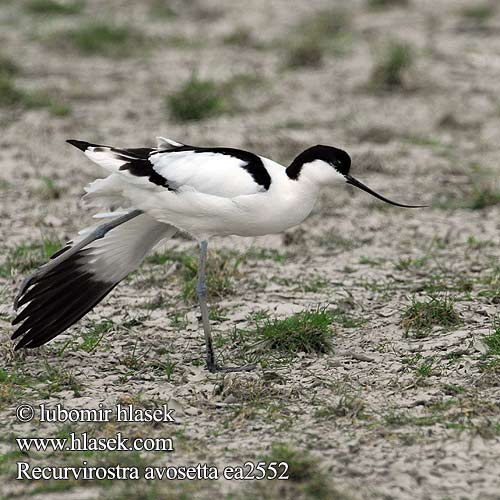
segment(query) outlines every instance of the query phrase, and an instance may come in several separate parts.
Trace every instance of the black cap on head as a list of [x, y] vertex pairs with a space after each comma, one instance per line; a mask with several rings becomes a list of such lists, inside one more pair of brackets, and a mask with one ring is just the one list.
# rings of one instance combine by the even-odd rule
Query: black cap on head
[[299, 178], [303, 165], [310, 163], [316, 160], [320, 160], [332, 166], [339, 173], [344, 176], [346, 183], [354, 186], [385, 202], [396, 206], [408, 208], [422, 208], [425, 206], [417, 205], [408, 205], [395, 202], [379, 194], [350, 175], [349, 174], [351, 163], [351, 159], [348, 153], [343, 150], [330, 146], [320, 145], [316, 145], [305, 150], [296, 157], [286, 171], [289, 178], [295, 180]]
[[343, 175], [348, 175], [351, 164], [351, 159], [348, 153], [342, 150], [332, 146], [320, 145], [316, 145], [307, 149], [298, 155], [287, 169], [288, 176], [292, 179], [296, 179], [299, 177], [301, 169], [304, 164], [310, 163], [316, 160], [321, 160], [331, 165], [340, 173]]

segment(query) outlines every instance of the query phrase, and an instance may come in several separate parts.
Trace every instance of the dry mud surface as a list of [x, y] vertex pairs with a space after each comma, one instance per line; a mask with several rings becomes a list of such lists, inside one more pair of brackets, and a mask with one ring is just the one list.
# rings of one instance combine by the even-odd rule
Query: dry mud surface
[[[158, 11], [159, 2], [85, 1], [80, 13], [64, 15], [29, 13], [26, 1], [0, 3], [0, 41], [2, 55], [15, 61], [20, 70], [15, 79], [21, 89], [46, 92], [70, 108], [59, 113], [46, 107], [18, 106], [0, 108], [0, 306], [1, 365], [0, 394], [0, 490], [3, 498], [63, 499], [126, 498], [269, 498], [500, 499], [500, 365], [483, 340], [494, 331], [498, 307], [499, 207], [497, 195], [500, 107], [500, 12], [482, 17], [462, 13], [477, 2], [415, 0], [374, 9], [362, 2], [220, 1], [170, 2], [172, 12]], [[203, 340], [196, 303], [180, 294], [183, 286], [180, 264], [148, 262], [74, 328], [41, 349], [14, 353], [10, 339], [13, 296], [27, 270], [20, 248], [36, 248], [46, 238], [65, 240], [90, 223], [92, 214], [80, 207], [82, 187], [102, 172], [63, 141], [71, 137], [123, 146], [154, 145], [155, 135], [164, 135], [190, 144], [240, 146], [286, 163], [309, 144], [331, 144], [347, 149], [353, 157], [352, 174], [395, 200], [428, 204], [430, 208], [411, 211], [388, 206], [353, 188], [326, 190], [312, 215], [299, 227], [284, 234], [252, 239], [230, 238], [213, 241], [212, 256], [231, 255], [228, 280], [229, 294], [211, 298], [217, 352], [228, 363], [245, 360], [238, 331], [252, 330], [256, 313], [281, 318], [322, 304], [343, 312], [343, 320], [332, 323], [332, 353], [302, 353], [285, 360], [257, 352], [264, 360], [253, 374], [210, 375], [203, 369]], [[40, 465], [113, 465], [231, 465], [273, 457], [279, 445], [294, 454], [293, 479], [287, 482], [217, 481], [15, 481], [15, 461], [23, 460]], [[167, 402], [175, 411], [177, 424], [19, 423], [13, 411], [21, 403], [78, 408], [112, 407], [119, 403], [154, 409]], [[175, 453], [37, 452], [21, 455], [13, 442], [16, 436], [57, 436], [88, 431], [92, 436], [173, 437]], [[232, 80], [235, 101], [232, 112], [184, 123], [170, 117], [164, 103], [194, 72], [221, 85]], [[288, 68], [287, 51], [296, 42], [299, 26], [317, 12], [343, 6], [348, 15], [342, 39], [327, 47], [320, 66]], [[85, 55], [56, 36], [60, 31], [75, 29], [93, 19], [129, 26], [147, 38], [146, 46], [127, 55]], [[403, 40], [413, 48], [414, 62], [405, 72], [403, 86], [381, 91], [370, 83], [375, 65], [391, 40]], [[432, 299], [451, 301], [460, 321], [449, 327], [436, 325], [422, 336], [406, 331], [403, 316], [412, 302]], [[184, 236], [169, 241], [164, 251], [195, 255], [195, 242]], [[108, 330], [93, 352], [82, 349], [85, 336], [101, 327]], [[242, 257], [235, 269], [235, 254]]]

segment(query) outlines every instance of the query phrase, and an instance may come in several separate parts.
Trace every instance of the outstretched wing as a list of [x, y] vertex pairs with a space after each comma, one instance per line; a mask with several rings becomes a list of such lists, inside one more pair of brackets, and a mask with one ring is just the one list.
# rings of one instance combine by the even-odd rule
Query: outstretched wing
[[162, 188], [174, 192], [180, 192], [187, 190], [224, 197], [233, 197], [243, 195], [254, 194], [268, 190], [271, 184], [271, 178], [260, 157], [247, 151], [230, 148], [206, 148], [184, 145], [168, 139], [159, 138], [158, 148], [153, 149], [147, 148], [121, 149], [93, 144], [81, 141], [69, 140], [68, 142], [82, 150], [92, 160], [107, 169], [125, 175], [130, 182], [157, 189]]
[[[75, 323], [98, 303], [126, 276], [138, 267], [149, 250], [163, 239], [171, 237], [177, 231], [174, 227], [157, 221], [146, 214], [142, 214], [111, 230], [101, 239], [96, 240], [74, 253], [67, 251], [74, 245], [83, 240], [95, 227], [82, 231], [79, 237], [54, 255], [50, 261], [36, 272], [23, 285], [15, 303], [15, 307], [23, 307], [12, 323], [19, 325], [11, 339], [21, 338], [15, 348], [33, 348], [45, 344]], [[106, 214], [108, 218], [117, 214]]]

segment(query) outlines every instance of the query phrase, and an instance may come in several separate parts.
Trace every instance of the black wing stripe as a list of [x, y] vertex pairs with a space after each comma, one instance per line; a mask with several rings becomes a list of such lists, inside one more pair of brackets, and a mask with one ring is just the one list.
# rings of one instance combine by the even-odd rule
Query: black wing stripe
[[[80, 276], [85, 272], [91, 274], [89, 270], [85, 269], [85, 262], [76, 256], [75, 257], [74, 261], [63, 261], [53, 270], [47, 273], [43, 276], [43, 280], [34, 281], [18, 300], [17, 305], [18, 307], [30, 301], [41, 294], [45, 292], [75, 279]], [[83, 249], [81, 253], [86, 252]]]
[[140, 177], [148, 177], [148, 180], [154, 184], [165, 187], [169, 190], [173, 191], [169, 185], [167, 179], [164, 178], [153, 169], [153, 165], [149, 161], [149, 157], [152, 153], [158, 151], [150, 148], [131, 148], [123, 149], [89, 143], [84, 141], [72, 140], [67, 140], [68, 143], [85, 152], [88, 148], [93, 148], [97, 153], [100, 149], [104, 152], [108, 151], [114, 154], [117, 158], [127, 162], [118, 168], [121, 170], [128, 170], [132, 175]]
[[115, 151], [138, 158], [143, 159], [148, 159], [148, 158], [152, 152], [157, 150], [155, 150], [150, 148], [133, 148], [121, 149], [111, 148]]
[[154, 170], [152, 163], [149, 161], [149, 157], [154, 154], [166, 154], [178, 152], [208, 153], [212, 153], [231, 156], [242, 161], [241, 168], [245, 169], [252, 177], [255, 182], [265, 190], [268, 190], [271, 184], [271, 177], [264, 165], [261, 158], [257, 155], [248, 151], [235, 148], [213, 147], [197, 147], [188, 145], [176, 146], [166, 149], [159, 150], [148, 148], [131, 148], [123, 149], [89, 143], [84, 141], [72, 140], [66, 141], [84, 152], [91, 146], [96, 151], [102, 148], [113, 153], [122, 160], [127, 162], [118, 168], [129, 171], [132, 175], [140, 177], [147, 177], [150, 182], [168, 189], [175, 192], [174, 188], [168, 184], [168, 180]]
[[[43, 295], [52, 294], [50, 295], [57, 293], [58, 287], [64, 284], [73, 282], [81, 276], [81, 272], [75, 272], [71, 274], [60, 276], [57, 275], [48, 277], [41, 282], [37, 283], [25, 293], [22, 298], [18, 302], [18, 307], [19, 307]], [[87, 273], [89, 277], [93, 275], [91, 273]]]
[[161, 154], [165, 154], [186, 151], [191, 151], [195, 153], [212, 153], [231, 156], [240, 160], [243, 162], [242, 168], [248, 172], [256, 183], [266, 190], [268, 190], [271, 184], [271, 177], [264, 165], [261, 158], [257, 155], [248, 151], [234, 148], [230, 148], [216, 147], [212, 148], [208, 147], [196, 147], [185, 145], [158, 152]]
[[88, 289], [85, 296], [79, 295], [75, 296], [73, 301], [67, 307], [64, 312], [70, 311], [69, 313], [58, 316], [48, 324], [39, 325], [39, 329], [33, 328], [26, 334], [16, 346], [15, 350], [22, 348], [34, 348], [43, 345], [51, 340], [75, 323], [96, 305], [115, 287], [117, 283], [112, 285], [96, 282]]
[[[21, 324], [17, 331], [13, 334], [12, 339], [18, 338], [20, 336], [27, 333], [34, 334], [43, 329], [46, 328], [59, 319], [61, 315], [64, 315], [69, 307], [69, 304], [63, 308], [59, 302], [55, 301], [54, 303], [40, 314], [29, 316], [25, 322]], [[24, 337], [21, 341], [25, 341]]]
[[66, 286], [62, 286], [57, 288], [49, 294], [41, 296], [39, 299], [31, 301], [19, 314], [14, 321], [17, 323], [24, 320], [22, 324], [14, 334], [12, 338], [16, 338], [26, 332], [36, 324], [45, 325], [63, 314], [64, 310], [73, 304], [74, 300], [75, 290], [77, 291], [79, 298], [84, 297], [86, 290], [89, 286], [88, 279], [83, 278], [75, 282], [75, 285], [70, 284]]
[[149, 159], [131, 159], [126, 163], [119, 167], [119, 170], [127, 170], [132, 175], [139, 177], [148, 177], [148, 180], [153, 183], [160, 186], [165, 187], [171, 191], [175, 191], [169, 185], [167, 180], [155, 171]]
[[61, 282], [59, 286], [48, 290], [42, 295], [38, 295], [37, 300], [33, 299], [19, 314], [15, 319], [12, 324], [17, 324], [29, 317], [31, 317], [23, 324], [23, 328], [31, 323], [34, 319], [33, 313], [38, 313], [35, 320], [40, 321], [53, 312], [55, 307], [61, 307], [56, 299], [58, 295], [63, 295], [67, 293], [71, 293], [72, 289], [86, 286], [89, 279], [88, 275], [78, 276], [68, 282], [68, 281]]

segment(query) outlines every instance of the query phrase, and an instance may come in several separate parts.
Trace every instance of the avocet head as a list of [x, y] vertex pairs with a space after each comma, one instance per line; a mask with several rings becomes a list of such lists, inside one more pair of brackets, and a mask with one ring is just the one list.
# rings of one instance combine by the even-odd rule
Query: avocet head
[[401, 204], [390, 200], [377, 193], [350, 175], [349, 172], [351, 164], [351, 159], [348, 153], [332, 146], [316, 145], [305, 150], [296, 157], [286, 171], [289, 178], [294, 180], [305, 179], [320, 186], [341, 183], [346, 183], [362, 189], [377, 198], [387, 203], [397, 206], [408, 208], [421, 208], [424, 206], [417, 206]]

